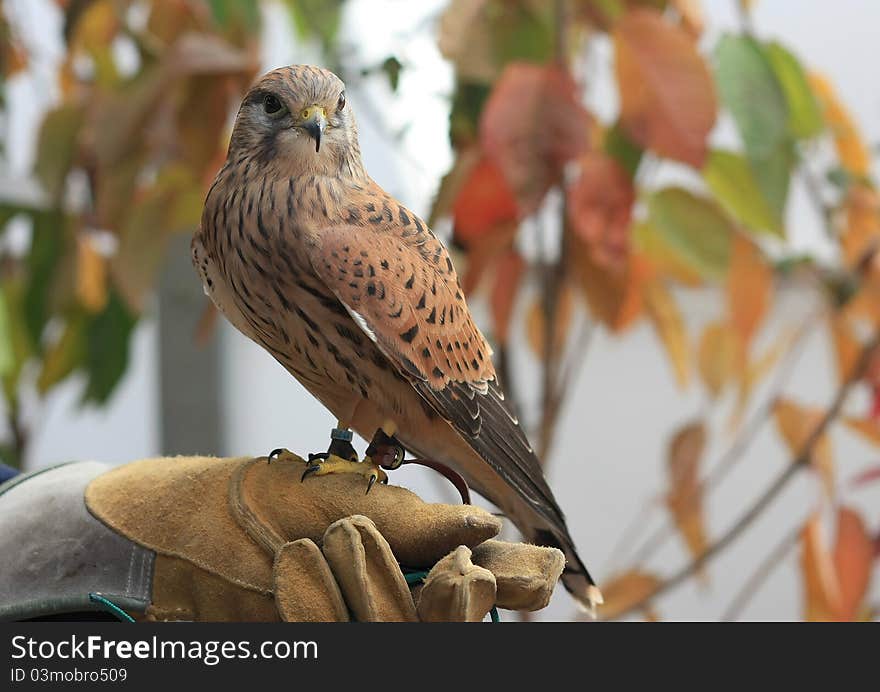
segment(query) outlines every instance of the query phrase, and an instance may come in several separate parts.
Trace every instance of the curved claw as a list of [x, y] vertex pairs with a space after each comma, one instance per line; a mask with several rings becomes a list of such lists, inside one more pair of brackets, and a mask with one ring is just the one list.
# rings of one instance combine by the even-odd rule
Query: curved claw
[[331, 456], [331, 452], [322, 452], [318, 453], [308, 453], [308, 462], [310, 463], [316, 460], [327, 460]]
[[310, 465], [306, 468], [301, 477], [301, 483], [309, 476], [313, 474], [320, 469], [320, 464], [313, 464], [315, 465]]
[[371, 475], [369, 479], [367, 488], [364, 495], [368, 494], [375, 483], [377, 479], [377, 475], [373, 474], [375, 475]]
[[276, 457], [280, 456], [283, 452], [288, 451], [284, 448], [276, 448], [271, 451], [267, 457], [267, 463], [271, 463]]

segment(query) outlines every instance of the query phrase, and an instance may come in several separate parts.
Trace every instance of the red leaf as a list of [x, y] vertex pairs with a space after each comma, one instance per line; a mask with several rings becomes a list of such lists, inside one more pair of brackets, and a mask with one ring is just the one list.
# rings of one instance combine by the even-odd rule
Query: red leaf
[[717, 104], [711, 75], [692, 38], [682, 29], [667, 22], [659, 12], [647, 9], [632, 9], [618, 22], [613, 32], [616, 74], [621, 98], [621, 120], [628, 133], [636, 142], [660, 154], [701, 168], [707, 153], [707, 137], [715, 123]]
[[453, 211], [456, 239], [467, 246], [479, 237], [502, 223], [518, 220], [518, 209], [516, 201], [504, 177], [495, 165], [484, 157], [471, 171], [453, 205]]
[[498, 165], [518, 201], [522, 215], [528, 215], [537, 209], [550, 187], [561, 179], [564, 164], [587, 151], [591, 117], [577, 99], [575, 86], [570, 76], [559, 68], [514, 62], [508, 66], [497, 82], [485, 106], [480, 123], [480, 136], [484, 151]]
[[880, 466], [876, 466], [865, 470], [856, 475], [850, 482], [850, 486], [857, 487], [880, 480]]
[[593, 259], [599, 266], [621, 271], [626, 264], [629, 250], [629, 231], [635, 194], [631, 180], [621, 166], [611, 157], [599, 152], [591, 152], [580, 158], [580, 176], [568, 190], [568, 214], [574, 230], [587, 244]]

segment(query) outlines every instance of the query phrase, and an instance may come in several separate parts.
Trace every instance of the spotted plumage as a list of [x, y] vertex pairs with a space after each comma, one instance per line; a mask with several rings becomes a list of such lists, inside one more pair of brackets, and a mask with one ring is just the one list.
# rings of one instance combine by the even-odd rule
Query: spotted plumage
[[566, 587], [588, 605], [600, 597], [574, 548], [562, 515], [527, 439], [505, 401], [491, 360], [492, 350], [472, 318], [452, 262], [444, 246], [418, 216], [388, 195], [367, 175], [361, 160], [354, 117], [345, 102], [343, 83], [332, 73], [311, 66], [295, 66], [271, 71], [250, 90], [239, 109], [226, 162], [208, 193], [200, 228], [192, 241], [193, 261], [212, 300], [237, 329], [264, 347], [343, 423], [368, 438], [390, 419], [400, 440], [411, 452], [438, 460], [458, 470], [475, 489], [499, 506], [532, 541], [561, 546], [567, 555]]

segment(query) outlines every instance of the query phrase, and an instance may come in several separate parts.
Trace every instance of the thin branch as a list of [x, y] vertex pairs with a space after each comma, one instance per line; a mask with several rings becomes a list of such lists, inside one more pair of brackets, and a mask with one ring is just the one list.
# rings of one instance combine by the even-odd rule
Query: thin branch
[[[690, 494], [684, 496], [681, 501], [686, 508], [704, 498], [705, 493], [717, 487], [742, 458], [757, 435], [766, 423], [772, 419], [772, 410], [792, 375], [803, 351], [808, 337], [824, 315], [825, 311], [824, 307], [809, 315], [797, 329], [787, 356], [778, 370], [771, 386], [771, 393], [765, 401], [742, 427], [731, 445], [706, 476], [694, 489]], [[665, 521], [654, 533], [649, 536], [632, 558], [634, 564], [643, 563], [675, 534], [675, 524], [667, 517]], [[654, 506], [653, 500], [649, 506]]]
[[769, 576], [781, 563], [791, 550], [797, 544], [803, 529], [798, 525], [782, 539], [770, 552], [751, 576], [744, 583], [742, 587], [720, 617], [721, 621], [736, 621], [742, 612]]
[[853, 386], [863, 378], [872, 358], [880, 345], [880, 331], [877, 331], [861, 351], [856, 364], [847, 380], [839, 388], [834, 399], [817, 425], [805, 441], [798, 453], [757, 499], [728, 530], [699, 556], [662, 582], [646, 596], [617, 615], [615, 620], [631, 612], [641, 610], [652, 600], [682, 583], [697, 572], [714, 557], [735, 541], [762, 513], [776, 498], [798, 472], [809, 465], [815, 447], [833, 421], [839, 416], [845, 401]]

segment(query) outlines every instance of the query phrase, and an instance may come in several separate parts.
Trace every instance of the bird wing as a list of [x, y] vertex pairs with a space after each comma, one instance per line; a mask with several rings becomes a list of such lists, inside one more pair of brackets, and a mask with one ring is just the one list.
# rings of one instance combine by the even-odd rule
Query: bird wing
[[400, 225], [387, 218], [381, 229], [355, 225], [326, 228], [315, 235], [311, 262], [315, 271], [346, 308], [356, 323], [422, 396], [504, 480], [530, 502], [538, 512], [556, 524], [565, 521], [553, 497], [534, 452], [505, 399], [491, 361], [491, 348], [473, 321], [446, 248], [422, 222], [402, 209]]

